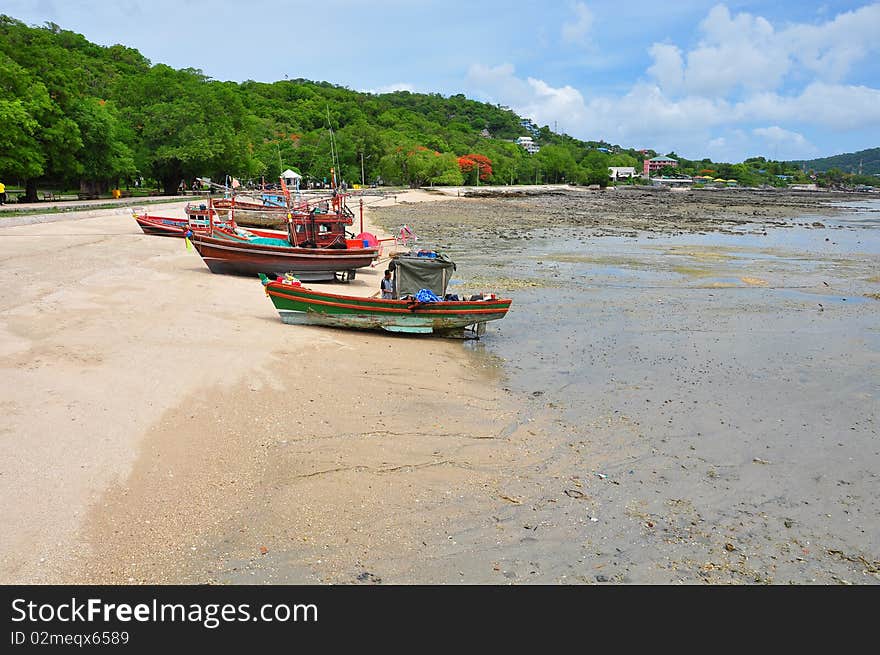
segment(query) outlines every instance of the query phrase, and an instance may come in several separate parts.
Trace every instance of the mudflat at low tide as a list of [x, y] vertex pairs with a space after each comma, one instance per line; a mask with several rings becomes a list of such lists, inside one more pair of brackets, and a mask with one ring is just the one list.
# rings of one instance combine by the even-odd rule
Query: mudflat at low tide
[[[483, 198], [434, 205], [423, 216], [414, 205], [386, 208], [378, 216], [388, 225], [406, 221], [429, 243], [439, 242], [452, 251], [467, 251], [458, 283], [499, 288], [515, 297], [516, 309], [493, 337], [475, 346], [474, 356], [498, 363], [530, 435], [518, 474], [510, 479], [492, 521], [452, 536], [473, 548], [493, 540], [491, 569], [508, 580], [663, 583], [877, 583], [880, 569], [878, 398], [877, 368], [880, 363], [880, 201], [854, 196], [721, 192], [663, 193], [626, 191]], [[493, 580], [485, 570], [478, 580]]]

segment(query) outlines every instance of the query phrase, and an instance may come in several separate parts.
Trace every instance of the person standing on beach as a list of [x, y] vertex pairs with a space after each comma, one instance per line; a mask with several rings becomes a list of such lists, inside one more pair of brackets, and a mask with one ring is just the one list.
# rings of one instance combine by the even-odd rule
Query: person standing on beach
[[4, 205], [6, 202], [7, 196], [6, 198], [5, 184], [1, 182], [0, 183], [0, 205]]
[[394, 286], [393, 282], [391, 278], [391, 270], [385, 270], [384, 277], [380, 283], [380, 287], [382, 294], [382, 299], [393, 299]]

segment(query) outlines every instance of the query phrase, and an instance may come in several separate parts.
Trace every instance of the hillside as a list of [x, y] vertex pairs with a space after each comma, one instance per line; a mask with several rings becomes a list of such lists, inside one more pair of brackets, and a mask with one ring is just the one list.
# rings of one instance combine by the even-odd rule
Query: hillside
[[847, 153], [824, 158], [788, 162], [799, 167], [820, 172], [826, 172], [835, 168], [845, 173], [871, 175], [880, 174], [880, 148], [873, 148], [851, 153]]
[[[26, 186], [28, 197], [35, 199], [37, 186], [53, 185], [96, 193], [143, 178], [173, 194], [181, 180], [190, 181], [196, 176], [274, 181], [288, 167], [298, 170], [311, 182], [323, 183], [334, 166], [338, 178], [351, 184], [374, 181], [412, 185], [477, 183], [491, 183], [605, 181], [608, 165], [638, 165], [638, 153], [614, 147], [613, 153], [530, 124], [507, 108], [471, 100], [462, 95], [417, 94], [404, 91], [387, 94], [362, 93], [328, 83], [298, 79], [271, 83], [214, 81], [195, 69], [176, 70], [162, 64], [152, 64], [137, 51], [120, 45], [102, 47], [54, 24], [34, 28], [7, 16], [0, 16], [0, 85], [10, 93], [0, 103], [0, 174], [6, 181]], [[531, 132], [543, 150], [533, 157], [512, 140]]]
[[[297, 79], [265, 83], [250, 81], [241, 83], [213, 80], [195, 68], [177, 70], [148, 60], [136, 50], [120, 45], [104, 47], [51, 23], [37, 28], [0, 14], [0, 180], [26, 189], [26, 198], [36, 201], [38, 188], [72, 189], [98, 194], [139, 181], [170, 194], [197, 176], [223, 180], [232, 175], [243, 182], [275, 181], [285, 168], [297, 169], [312, 185], [326, 182], [334, 168], [336, 176], [350, 185], [370, 182], [416, 186], [435, 185], [544, 183], [609, 184], [608, 167], [633, 167], [640, 172], [644, 158], [666, 153], [634, 150], [603, 142], [582, 141], [531, 123], [505, 107], [474, 101], [460, 94], [449, 96], [404, 92], [369, 94], [328, 83]], [[806, 181], [796, 165], [757, 159], [738, 164], [690, 161], [675, 156], [680, 165], [671, 174], [708, 175], [750, 186], [786, 184], [780, 180]], [[513, 141], [528, 134], [541, 149], [532, 155]]]

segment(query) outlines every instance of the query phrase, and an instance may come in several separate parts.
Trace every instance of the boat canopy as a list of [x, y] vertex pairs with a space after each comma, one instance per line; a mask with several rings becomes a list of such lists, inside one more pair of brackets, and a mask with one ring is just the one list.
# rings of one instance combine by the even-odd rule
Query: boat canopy
[[400, 298], [407, 295], [416, 295], [420, 289], [428, 289], [441, 298], [445, 295], [448, 283], [456, 266], [445, 254], [428, 251], [395, 256], [389, 263], [389, 269], [393, 272], [395, 297]]

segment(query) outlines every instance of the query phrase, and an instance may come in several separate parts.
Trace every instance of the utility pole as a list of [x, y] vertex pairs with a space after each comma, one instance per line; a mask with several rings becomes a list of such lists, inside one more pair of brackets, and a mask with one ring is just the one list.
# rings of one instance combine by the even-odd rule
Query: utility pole
[[365, 184], [364, 165], [364, 154], [362, 150], [360, 154], [361, 155], [361, 159], [362, 177], [362, 186], [366, 185]]

